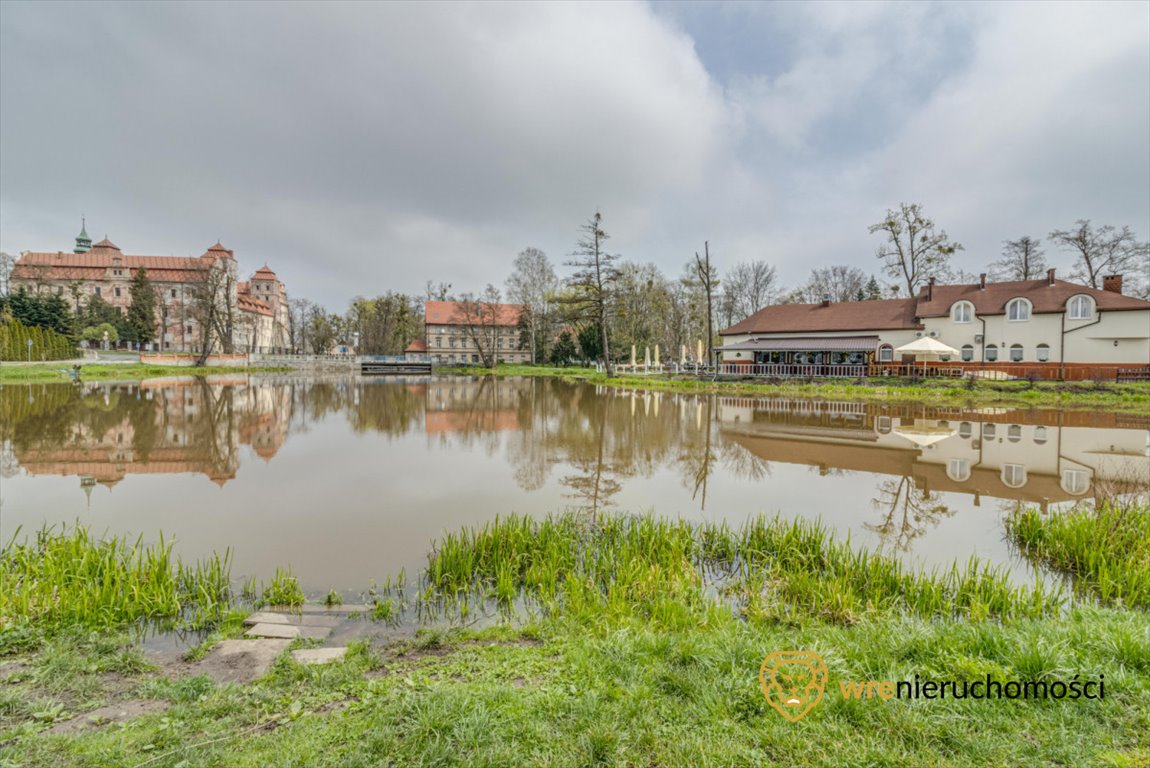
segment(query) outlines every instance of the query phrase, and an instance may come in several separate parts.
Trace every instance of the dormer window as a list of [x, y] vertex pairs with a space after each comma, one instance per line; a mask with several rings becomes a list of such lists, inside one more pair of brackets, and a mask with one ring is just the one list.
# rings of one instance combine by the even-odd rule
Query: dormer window
[[1090, 296], [1080, 295], [1071, 298], [1068, 303], [1068, 318], [1072, 320], [1088, 320], [1092, 318], [1094, 309], [1094, 303]]
[[973, 319], [973, 305], [969, 302], [962, 301], [953, 305], [951, 312], [952, 321], [955, 323], [970, 323]]
[[1027, 321], [1030, 319], [1031, 307], [1030, 302], [1022, 298], [1017, 298], [1010, 301], [1007, 305], [1007, 317], [1009, 321]]

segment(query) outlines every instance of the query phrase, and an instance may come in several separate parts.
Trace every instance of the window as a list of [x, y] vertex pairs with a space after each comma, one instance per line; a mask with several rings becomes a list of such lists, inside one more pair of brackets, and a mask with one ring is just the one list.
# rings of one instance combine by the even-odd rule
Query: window
[[1010, 358], [1011, 362], [1021, 362], [1023, 359], [1023, 347], [1019, 344], [1013, 344], [1010, 348]]
[[955, 304], [952, 308], [951, 316], [954, 323], [968, 323], [972, 322], [973, 316], [973, 304], [963, 301]]
[[1047, 429], [1043, 426], [1035, 426], [1033, 439], [1036, 444], [1043, 445], [1047, 440]]
[[1010, 442], [1020, 442], [1022, 435], [1022, 427], [1016, 424], [1008, 425], [1007, 433], [1007, 437]]
[[947, 469], [947, 476], [956, 482], [964, 482], [970, 478], [970, 464], [969, 460], [961, 458], [953, 458], [948, 460]]
[[985, 360], [989, 362], [993, 362], [997, 361], [998, 357], [998, 348], [992, 345], [986, 347], [984, 351]]
[[974, 349], [972, 345], [967, 344], [962, 346], [961, 351], [961, 360], [964, 362], [971, 362], [973, 359], [973, 353]]
[[1089, 296], [1079, 295], [1071, 298], [1068, 304], [1068, 311], [1069, 319], [1074, 320], [1090, 320], [1093, 314], [1093, 301]]
[[891, 362], [893, 359], [893, 346], [885, 344], [879, 347], [879, 362]]
[[94, 288], [95, 296], [97, 296], [98, 297], [102, 295], [102, 291], [101, 287], [97, 286]]
[[176, 298], [177, 294], [177, 293], [176, 289], [171, 289], [170, 292], [170, 297], [172, 298]]
[[1028, 321], [1030, 317], [1031, 306], [1028, 300], [1020, 298], [1017, 298], [1010, 301], [1007, 305], [1007, 317], [1009, 321]]
[[892, 427], [892, 422], [890, 416], [880, 416], [877, 420], [877, 431], [881, 434], [890, 434]]
[[1050, 347], [1046, 344], [1039, 344], [1036, 348], [1036, 360], [1039, 362], [1048, 362], [1050, 358]]
[[121, 288], [119, 287], [115, 287], [114, 290], [114, 294], [117, 298], [121, 296]]
[[435, 339], [435, 346], [438, 348], [442, 347], [442, 338], [437, 336]]
[[960, 423], [959, 430], [959, 434], [961, 438], [965, 439], [969, 439], [972, 434], [972, 426], [970, 422], [965, 421]]
[[1089, 488], [1089, 475], [1086, 470], [1078, 469], [1069, 469], [1062, 472], [1061, 487], [1068, 493], [1074, 495], [1080, 495], [1085, 493]]
[[993, 440], [996, 435], [996, 425], [993, 423], [985, 423], [982, 428], [982, 435], [984, 440]]
[[1019, 464], [1004, 464], [1001, 471], [1001, 478], [1004, 484], [1012, 488], [1019, 488], [1025, 485], [1027, 481], [1027, 474], [1025, 465]]

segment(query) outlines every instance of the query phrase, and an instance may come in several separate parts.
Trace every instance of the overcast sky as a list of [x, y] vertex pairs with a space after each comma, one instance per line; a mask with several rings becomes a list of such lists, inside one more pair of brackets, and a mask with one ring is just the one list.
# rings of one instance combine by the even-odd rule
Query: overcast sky
[[93, 238], [109, 237], [128, 254], [198, 255], [217, 239], [233, 250], [246, 273], [268, 262], [291, 292], [341, 311], [353, 295], [422, 291], [425, 280], [450, 282], [458, 292], [503, 284], [515, 254], [528, 245], [544, 249], [558, 266], [572, 249], [579, 225], [599, 209], [613, 250], [676, 275], [707, 239], [720, 270], [745, 259], [768, 259], [788, 285], [802, 282], [812, 267], [845, 262], [878, 272], [869, 225], [901, 201], [916, 202], [966, 248], [954, 266], [977, 273], [998, 256], [1002, 240], [1071, 226], [1076, 218], [1132, 227], [1142, 241], [1150, 237], [1150, 3], [648, 4], [150, 3], [5, 3], [0, 3], [0, 250], [70, 250], [83, 213]]

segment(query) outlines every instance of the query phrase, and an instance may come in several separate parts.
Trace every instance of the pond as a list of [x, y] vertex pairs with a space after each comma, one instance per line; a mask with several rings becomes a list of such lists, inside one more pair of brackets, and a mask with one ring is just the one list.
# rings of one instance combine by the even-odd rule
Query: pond
[[168, 379], [114, 383], [0, 386], [0, 537], [5, 541], [48, 524], [83, 522], [97, 532], [175, 538], [177, 553], [186, 561], [231, 548], [234, 576], [269, 579], [277, 566], [291, 566], [304, 588], [318, 594], [332, 588], [353, 594], [400, 571], [417, 574], [438, 534], [514, 512], [540, 516], [561, 510], [617, 511], [737, 524], [759, 513], [818, 518], [859, 547], [881, 549], [928, 568], [978, 556], [1029, 579], [1033, 572], [1004, 539], [1002, 515], [1020, 504], [1055, 506], [1115, 493], [1145, 493], [1150, 475], [1150, 417], [1097, 412], [977, 410], [648, 392], [532, 378], [322, 378], [284, 375]]

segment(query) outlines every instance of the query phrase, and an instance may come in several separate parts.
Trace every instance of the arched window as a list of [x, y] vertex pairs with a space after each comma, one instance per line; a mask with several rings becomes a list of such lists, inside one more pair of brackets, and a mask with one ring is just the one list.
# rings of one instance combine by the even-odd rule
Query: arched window
[[1011, 362], [1021, 362], [1023, 359], [1023, 348], [1021, 344], [1013, 344], [1010, 348], [1010, 358]]
[[1036, 360], [1039, 362], [1047, 362], [1050, 358], [1050, 349], [1049, 345], [1043, 343], [1036, 346]]
[[970, 422], [964, 421], [960, 423], [959, 430], [959, 434], [961, 438], [965, 439], [969, 439], [972, 434], [972, 426]]
[[1093, 317], [1094, 303], [1091, 297], [1083, 295], [1071, 297], [1068, 303], [1068, 319], [1075, 320], [1088, 320]]
[[1025, 465], [1019, 464], [1004, 464], [1001, 471], [1001, 478], [1003, 483], [1011, 488], [1020, 488], [1026, 484], [1027, 480], [1027, 473]]
[[970, 478], [970, 463], [968, 459], [960, 458], [952, 458], [948, 461], [946, 473], [948, 477], [956, 482], [964, 482]]
[[973, 306], [970, 302], [962, 301], [953, 305], [951, 312], [952, 321], [955, 323], [968, 323], [972, 322], [973, 316]]
[[1007, 431], [1007, 437], [1010, 442], [1020, 442], [1022, 435], [1022, 430], [1021, 425], [1013, 424], [1008, 426]]
[[992, 345], [988, 345], [984, 351], [985, 360], [989, 362], [995, 362], [998, 358], [998, 348]]
[[1067, 469], [1062, 472], [1061, 487], [1068, 493], [1072, 495], [1082, 495], [1090, 488], [1089, 475], [1086, 470], [1078, 469]]
[[982, 429], [982, 436], [984, 440], [993, 440], [996, 435], [996, 425], [993, 423], [984, 423]]
[[879, 347], [879, 362], [891, 362], [893, 359], [893, 347], [888, 344], [884, 344]]
[[1031, 307], [1029, 300], [1021, 298], [1017, 298], [1011, 300], [1007, 305], [1007, 317], [1009, 321], [1026, 321], [1030, 319]]
[[1045, 443], [1047, 440], [1047, 429], [1043, 426], [1035, 426], [1033, 439], [1035, 443], [1040, 445]]
[[890, 416], [879, 416], [877, 419], [877, 431], [881, 434], [889, 434], [892, 430], [892, 422]]
[[972, 345], [967, 344], [962, 346], [961, 351], [961, 360], [964, 362], [969, 362], [973, 360], [973, 351], [974, 349]]

